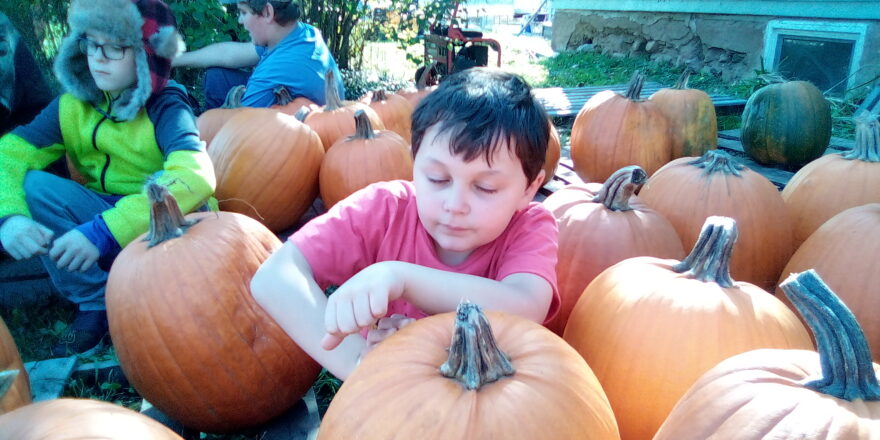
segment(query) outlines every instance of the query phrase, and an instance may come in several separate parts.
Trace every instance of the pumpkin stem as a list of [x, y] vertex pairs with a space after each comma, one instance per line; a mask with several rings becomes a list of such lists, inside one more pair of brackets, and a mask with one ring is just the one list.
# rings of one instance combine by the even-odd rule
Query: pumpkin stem
[[19, 369], [11, 369], [0, 372], [0, 399], [1, 401], [11, 388], [20, 373]]
[[688, 88], [688, 82], [691, 75], [691, 69], [686, 68], [682, 73], [675, 84], [672, 88], [678, 90], [684, 90]]
[[738, 236], [738, 230], [734, 219], [721, 216], [711, 216], [706, 219], [699, 237], [691, 252], [684, 260], [673, 266], [672, 270], [678, 273], [688, 274], [695, 279], [708, 282], [713, 282], [724, 288], [732, 287], [734, 282], [729, 273], [729, 267], [732, 250]]
[[289, 91], [285, 86], [278, 86], [273, 89], [273, 94], [275, 98], [275, 104], [281, 106], [287, 105], [294, 100]]
[[479, 306], [469, 302], [461, 302], [457, 308], [455, 326], [447, 360], [439, 369], [441, 374], [457, 381], [468, 390], [476, 390], [505, 376], [513, 375], [515, 370], [508, 356], [498, 347], [487, 319]]
[[175, 199], [169, 192], [166, 186], [157, 182], [155, 178], [151, 178], [147, 183], [146, 188], [148, 199], [151, 203], [150, 228], [144, 240], [149, 242], [148, 249], [167, 240], [181, 236], [191, 226], [199, 221], [185, 219]]
[[374, 91], [371, 100], [371, 102], [376, 102], [387, 101], [388, 99], [387, 93], [386, 93], [385, 89], [379, 89]]
[[722, 173], [739, 177], [741, 175], [740, 171], [746, 167], [729, 154], [721, 150], [709, 150], [702, 156], [692, 161], [688, 162], [688, 165], [692, 165], [704, 170], [703, 174], [707, 176], [716, 173]]
[[431, 77], [432, 71], [433, 73], [438, 62], [434, 61], [425, 67], [417, 80], [416, 85], [416, 89], [420, 91], [428, 87], [428, 79]]
[[242, 85], [237, 85], [229, 90], [223, 103], [220, 107], [226, 109], [238, 108], [242, 106], [241, 102], [244, 95], [246, 91], [246, 86]]
[[854, 118], [856, 127], [855, 146], [851, 151], [840, 154], [844, 159], [853, 160], [859, 160], [867, 162], [880, 162], [880, 120], [874, 115], [867, 111], [864, 111]]
[[341, 98], [340, 98], [336, 84], [334, 70], [328, 70], [325, 76], [325, 90], [326, 104], [324, 107], [324, 111], [331, 111], [336, 110], [344, 106]]
[[298, 120], [303, 123], [307, 117], [312, 111], [311, 109], [306, 106], [304, 106], [297, 110], [297, 111], [293, 116]]
[[640, 95], [644, 84], [645, 78], [638, 70], [632, 76], [630, 81], [628, 84], [628, 89], [625, 95], [625, 97], [633, 101], [640, 101]]
[[873, 366], [870, 350], [863, 331], [852, 313], [840, 299], [824, 282], [813, 269], [789, 276], [780, 286], [810, 327], [816, 339], [823, 376], [819, 379], [807, 382], [803, 385], [818, 392], [849, 401], [859, 399], [867, 401], [880, 401], [880, 387]]
[[591, 201], [595, 203], [601, 203], [608, 209], [612, 211], [624, 211], [633, 210], [629, 204], [629, 200], [633, 193], [641, 187], [647, 181], [647, 173], [641, 168], [635, 165], [622, 168], [617, 171], [606, 180], [598, 193]]
[[359, 139], [373, 139], [376, 137], [372, 125], [366, 112], [362, 109], [355, 111], [354, 117], [356, 124], [356, 133], [350, 138]]

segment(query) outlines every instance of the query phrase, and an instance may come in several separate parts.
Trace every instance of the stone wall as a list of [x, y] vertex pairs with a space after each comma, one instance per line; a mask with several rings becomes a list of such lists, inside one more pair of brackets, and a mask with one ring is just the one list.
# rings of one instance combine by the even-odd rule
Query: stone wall
[[[687, 65], [697, 70], [713, 73], [727, 80], [735, 80], [753, 75], [755, 71], [762, 68], [764, 33], [768, 21], [780, 17], [760, 16], [654, 12], [626, 12], [571, 10], [557, 10], [553, 20], [552, 48], [557, 51], [579, 49], [592, 50], [617, 56], [645, 55], [659, 62], [670, 62], [677, 66]], [[880, 53], [880, 24], [873, 20], [864, 49], [862, 68], [857, 72], [855, 84], [860, 84], [880, 76], [880, 62], [873, 54]]]

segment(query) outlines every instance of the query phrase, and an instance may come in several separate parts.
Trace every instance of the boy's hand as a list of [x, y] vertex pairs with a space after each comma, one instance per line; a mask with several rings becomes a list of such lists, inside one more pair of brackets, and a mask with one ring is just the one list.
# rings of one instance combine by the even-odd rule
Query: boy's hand
[[35, 255], [44, 255], [48, 253], [49, 244], [54, 234], [51, 230], [31, 219], [22, 215], [16, 215], [7, 219], [0, 227], [0, 242], [5, 250], [14, 258], [17, 260], [27, 259]]
[[58, 268], [70, 271], [86, 271], [95, 263], [100, 256], [100, 251], [86, 236], [76, 229], [72, 229], [54, 241], [51, 249], [48, 255], [55, 261]]
[[403, 292], [404, 283], [402, 278], [393, 272], [394, 262], [387, 261], [371, 265], [361, 271], [344, 283], [329, 297], [325, 315], [325, 326], [327, 333], [321, 341], [322, 347], [327, 350], [331, 350], [338, 346], [344, 337], [361, 329], [372, 325], [376, 320], [385, 316], [387, 312], [389, 302], [400, 297]]

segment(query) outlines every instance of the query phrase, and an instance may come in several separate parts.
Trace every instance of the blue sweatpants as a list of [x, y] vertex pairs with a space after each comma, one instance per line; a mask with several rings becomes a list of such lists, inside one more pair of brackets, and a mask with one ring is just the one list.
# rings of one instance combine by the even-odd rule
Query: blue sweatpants
[[229, 90], [238, 85], [246, 85], [251, 73], [250, 71], [218, 67], [206, 68], [204, 83], [205, 105], [205, 110], [209, 110], [215, 108], [220, 107], [224, 102]]
[[[52, 230], [56, 239], [77, 226], [90, 220], [112, 206], [97, 194], [75, 182], [43, 171], [29, 171], [26, 176], [24, 184], [26, 200], [34, 220]], [[84, 272], [71, 272], [57, 268], [55, 263], [47, 254], [40, 257], [55, 287], [61, 295], [77, 305], [81, 311], [105, 310], [105, 289], [108, 273], [96, 265]]]

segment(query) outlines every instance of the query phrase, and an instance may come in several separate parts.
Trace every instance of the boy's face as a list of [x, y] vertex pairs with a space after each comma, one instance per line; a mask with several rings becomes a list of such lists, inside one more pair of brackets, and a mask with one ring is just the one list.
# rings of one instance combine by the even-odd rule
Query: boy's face
[[414, 183], [416, 188], [418, 213], [421, 222], [435, 242], [435, 247], [440, 259], [448, 264], [455, 264], [464, 260], [473, 250], [496, 239], [504, 231], [515, 212], [528, 206], [543, 179], [543, 172], [532, 182], [527, 182], [520, 160], [505, 142], [493, 154], [490, 167], [482, 155], [468, 162], [450, 152], [448, 135], [439, 133], [436, 125], [426, 131], [423, 142], [414, 160]]
[[265, 16], [261, 15], [259, 11], [254, 11], [246, 2], [240, 2], [237, 4], [238, 12], [238, 21], [249, 33], [254, 44], [258, 46], [265, 46], [269, 43], [266, 35]]
[[134, 50], [130, 47], [123, 47], [116, 44], [105, 35], [100, 33], [88, 32], [80, 44], [87, 57], [90, 72], [98, 88], [109, 93], [114, 96], [118, 96], [121, 92], [133, 86], [136, 82], [136, 71], [134, 55]]

